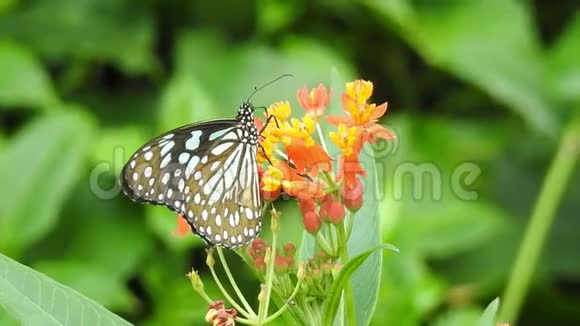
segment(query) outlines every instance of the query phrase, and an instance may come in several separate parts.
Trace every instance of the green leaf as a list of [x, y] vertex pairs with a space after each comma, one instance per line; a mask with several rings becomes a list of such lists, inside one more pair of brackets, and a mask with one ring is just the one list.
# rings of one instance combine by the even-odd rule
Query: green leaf
[[35, 57], [26, 49], [10, 42], [0, 41], [0, 108], [4, 106], [18, 106], [36, 108], [49, 108], [49, 105], [55, 102], [57, 98], [53, 88], [49, 77]]
[[470, 305], [465, 306], [452, 307], [436, 318], [435, 323], [434, 321], [433, 326], [456, 326], [477, 325], [477, 323], [480, 318], [483, 309]]
[[477, 326], [494, 326], [496, 325], [495, 321], [498, 310], [500, 299], [496, 298], [488, 305], [482, 315], [477, 324]]
[[8, 11], [14, 7], [18, 2], [20, 0], [0, 0], [0, 14], [1, 14]]
[[108, 164], [111, 172], [117, 176], [121, 173], [122, 168], [134, 151], [138, 149], [147, 139], [142, 126], [130, 124], [132, 125], [124, 125], [117, 127], [105, 128], [99, 131], [99, 136], [95, 143], [94, 148], [91, 152], [91, 158], [93, 162], [104, 163]]
[[[412, 213], [405, 213], [401, 222], [414, 233], [416, 240], [422, 251], [429, 257], [446, 258], [458, 254], [468, 252], [476, 248], [496, 235], [502, 226], [502, 221], [508, 218], [507, 214], [498, 208], [494, 207], [491, 203], [481, 200], [477, 202], [467, 202], [449, 199], [444, 206], [440, 205], [423, 203], [420, 210], [416, 206]], [[406, 207], [411, 209], [414, 207]]]
[[548, 60], [553, 76], [555, 92], [558, 96], [571, 102], [580, 100], [580, 62], [578, 59], [580, 56], [580, 12], [578, 12], [570, 21], [555, 44], [555, 46], [550, 50]]
[[86, 296], [91, 298], [102, 305], [116, 311], [125, 311], [130, 312], [132, 308], [134, 299], [125, 284], [126, 280], [110, 270], [105, 264], [102, 264], [98, 261], [89, 261], [85, 259], [74, 260], [69, 258], [64, 258], [51, 261], [44, 261], [34, 264], [35, 270], [51, 278], [56, 281], [73, 289]]
[[0, 34], [26, 45], [43, 56], [65, 62], [72, 60], [95, 62], [107, 62], [117, 65], [127, 73], [132, 74], [150, 72], [156, 69], [156, 61], [153, 55], [154, 29], [152, 16], [144, 4], [121, 1], [107, 0], [102, 1], [98, 0], [81, 1], [69, 0], [59, 0], [48, 2], [35, 2], [28, 5], [3, 17], [0, 21]]
[[234, 109], [222, 107], [218, 109], [214, 104], [207, 91], [203, 89], [203, 85], [192, 74], [181, 74], [173, 77], [166, 87], [161, 100], [160, 123], [160, 130], [165, 131], [173, 129], [183, 125], [204, 120], [233, 115]]
[[80, 179], [82, 166], [90, 148], [89, 145], [94, 124], [88, 116], [72, 112], [65, 112], [39, 118], [21, 130], [7, 146], [0, 160], [0, 198], [3, 198], [3, 203], [0, 207], [0, 251], [17, 256], [21, 250], [40, 239], [53, 228], [58, 219], [59, 210], [76, 181]]
[[555, 105], [551, 97], [549, 85], [540, 45], [534, 32], [533, 20], [527, 2], [496, 0], [448, 1], [443, 3], [419, 2], [406, 0], [394, 1], [364, 1], [388, 21], [394, 23], [402, 35], [424, 58], [428, 63], [450, 72], [458, 77], [479, 87], [516, 112], [535, 129], [555, 137], [560, 128], [553, 111]]
[[0, 303], [9, 313], [23, 324], [30, 325], [130, 325], [130, 324], [107, 310], [92, 300], [65, 286], [60, 284], [41, 274], [5, 256], [0, 253]]
[[[367, 251], [352, 258], [343, 266], [335, 280], [329, 292], [325, 305], [322, 318], [323, 325], [332, 326], [340, 304], [344, 287], [350, 281], [351, 277], [372, 254], [379, 249], [389, 249], [398, 252], [397, 248], [388, 244], [383, 244], [383, 245]], [[372, 314], [368, 315], [364, 318], [358, 318], [358, 310], [357, 312], [357, 325], [359, 319], [362, 320], [368, 319]], [[368, 324], [368, 321], [364, 324], [364, 325]]]

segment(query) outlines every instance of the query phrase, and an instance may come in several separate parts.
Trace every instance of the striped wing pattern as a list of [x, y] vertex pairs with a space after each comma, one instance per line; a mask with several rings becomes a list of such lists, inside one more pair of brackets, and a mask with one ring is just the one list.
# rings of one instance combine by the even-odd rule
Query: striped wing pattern
[[228, 248], [235, 248], [246, 244], [258, 236], [262, 225], [261, 218], [261, 203], [256, 159], [257, 143], [257, 133], [254, 123], [250, 120], [252, 112], [243, 112], [244, 108], [252, 108], [241, 106], [237, 119], [212, 121], [185, 126], [166, 133], [152, 140], [139, 149], [124, 167], [121, 178], [124, 191], [133, 201], [164, 205], [181, 214], [191, 226], [192, 230], [210, 244]]

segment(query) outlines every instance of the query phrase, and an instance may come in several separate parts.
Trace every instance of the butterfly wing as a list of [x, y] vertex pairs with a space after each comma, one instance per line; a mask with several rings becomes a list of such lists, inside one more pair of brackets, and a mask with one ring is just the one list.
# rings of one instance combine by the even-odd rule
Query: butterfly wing
[[218, 120], [209, 122], [185, 126], [171, 131], [152, 140], [139, 149], [124, 167], [121, 178], [124, 192], [135, 201], [164, 205], [184, 216], [191, 226], [193, 231], [212, 244], [225, 247], [238, 247], [257, 237], [261, 227], [261, 204], [257, 174], [256, 153], [256, 145], [252, 145], [247, 142], [243, 128], [236, 120]]

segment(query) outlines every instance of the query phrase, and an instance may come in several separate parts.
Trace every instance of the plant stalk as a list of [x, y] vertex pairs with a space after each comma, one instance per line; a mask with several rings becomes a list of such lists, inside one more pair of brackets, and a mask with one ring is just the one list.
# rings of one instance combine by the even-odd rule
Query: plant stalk
[[[349, 280], [346, 284], [344, 290], [344, 295], [343, 297], [345, 305], [344, 320], [346, 320], [346, 325], [356, 325], [356, 314], [353, 297], [352, 284]], [[344, 266], [348, 261], [348, 253], [346, 232], [345, 229], [344, 222], [342, 222], [337, 226], [338, 240], [338, 245], [341, 261]]]
[[509, 322], [514, 325], [520, 311], [545, 241], [546, 237], [555, 217], [558, 207], [567, 185], [574, 170], [580, 148], [580, 115], [577, 115], [568, 125], [560, 141], [559, 147], [551, 163], [525, 233], [524, 237], [503, 297], [504, 301], [500, 311], [499, 320], [503, 322]]

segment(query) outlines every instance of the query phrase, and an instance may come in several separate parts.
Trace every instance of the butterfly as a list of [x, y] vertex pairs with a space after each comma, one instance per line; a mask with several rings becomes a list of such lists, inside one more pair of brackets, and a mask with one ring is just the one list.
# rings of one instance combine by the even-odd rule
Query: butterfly
[[254, 122], [254, 107], [246, 100], [240, 105], [236, 118], [215, 120], [186, 125], [167, 132], [149, 141], [136, 151], [123, 168], [120, 179], [123, 191], [133, 201], [165, 206], [178, 213], [188, 222], [192, 231], [211, 245], [229, 248], [241, 247], [257, 237], [262, 227], [262, 202], [260, 194], [256, 156], [259, 145], [259, 132]]

